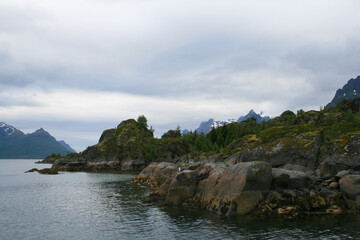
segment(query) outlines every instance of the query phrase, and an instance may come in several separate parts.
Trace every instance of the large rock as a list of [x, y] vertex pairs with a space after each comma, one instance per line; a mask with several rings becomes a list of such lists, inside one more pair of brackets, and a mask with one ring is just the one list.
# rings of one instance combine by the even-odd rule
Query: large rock
[[195, 196], [203, 207], [211, 211], [222, 214], [238, 214], [243, 215], [248, 213], [263, 199], [263, 193], [270, 189], [272, 179], [271, 166], [270, 164], [263, 162], [248, 162], [246, 163], [240, 163], [233, 165], [218, 165], [214, 168], [211, 171], [208, 178], [200, 181], [197, 187]]
[[183, 170], [185, 171], [177, 172], [175, 173], [169, 186], [168, 191], [166, 198], [166, 202], [164, 203], [171, 205], [178, 205], [185, 201], [185, 200], [194, 196], [197, 185], [197, 179], [198, 173], [197, 171], [189, 170]]
[[294, 189], [307, 187], [308, 180], [308, 176], [303, 172], [297, 171], [292, 171], [284, 169], [276, 168], [272, 168], [272, 172], [273, 184], [276, 187]]
[[[150, 186], [151, 188], [158, 189], [163, 183], [168, 182], [172, 179], [173, 174], [174, 174], [178, 171], [178, 167], [176, 164], [164, 162], [160, 162], [162, 163], [153, 163], [148, 166], [144, 169], [142, 171], [134, 180], [136, 182], [144, 184]], [[165, 189], [164, 192], [167, 192], [167, 189]]]
[[337, 173], [344, 168], [346, 168], [344, 165], [342, 168], [341, 164], [340, 164], [335, 161], [333, 161], [329, 159], [328, 159], [324, 161], [319, 165], [318, 172], [321, 177], [326, 176], [324, 175], [336, 176]]
[[345, 194], [348, 199], [352, 200], [356, 200], [357, 197], [360, 196], [360, 175], [347, 175], [343, 177], [342, 177], [339, 182], [340, 186], [340, 190]]
[[179, 170], [177, 165], [169, 163], [154, 163], [146, 167], [133, 181], [149, 185], [154, 189], [157, 196], [162, 196], [165, 200], [165, 204], [176, 205], [186, 204], [200, 207], [219, 214], [238, 214], [243, 215], [252, 211], [263, 198], [264, 193], [270, 189], [272, 178], [271, 165], [264, 162], [249, 162], [245, 163], [240, 163], [233, 165], [227, 165], [223, 163], [209, 163], [189, 167], [193, 170]]

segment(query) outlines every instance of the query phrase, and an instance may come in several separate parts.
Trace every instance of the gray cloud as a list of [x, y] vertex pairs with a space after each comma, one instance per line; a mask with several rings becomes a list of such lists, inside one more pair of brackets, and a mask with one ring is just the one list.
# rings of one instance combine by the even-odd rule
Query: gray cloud
[[[75, 112], [94, 112], [92, 105], [87, 109], [74, 109], [74, 115], [67, 112], [62, 108], [71, 108], [70, 101], [60, 104], [62, 98], [55, 93], [61, 93], [68, 98], [67, 92], [78, 91], [93, 93], [101, 93], [99, 101], [103, 104], [98, 108], [105, 108], [107, 95], [122, 94], [110, 100], [123, 101], [124, 105], [106, 104], [115, 108], [104, 113], [124, 111], [119, 117], [133, 117], [144, 111], [161, 123], [152, 123], [160, 132], [179, 124], [190, 129], [206, 117], [223, 118], [231, 117], [235, 118], [253, 108], [270, 115], [278, 114], [287, 109], [291, 110], [316, 108], [329, 102], [336, 90], [352, 77], [359, 75], [358, 63], [360, 56], [360, 17], [357, 11], [360, 6], [359, 0], [339, 1], [334, 0], [312, 1], [288, 0], [266, 1], [199, 1], [188, 3], [181, 1], [144, 1], [140, 0], [108, 1], [69, 1], [4, 0], [0, 2], [0, 107], [0, 114], [13, 121], [20, 115], [13, 106], [37, 107], [28, 110], [33, 123], [51, 121], [51, 129], [56, 132], [56, 126], [64, 126], [64, 132], [70, 133], [70, 124], [79, 127], [76, 121], [85, 121]], [[58, 111], [68, 114], [63, 120], [65, 125], [49, 116], [42, 119], [30, 114], [50, 106], [56, 106]], [[97, 122], [107, 123], [122, 121], [107, 115], [101, 120], [94, 120], [79, 131], [80, 135], [89, 136], [91, 125], [105, 127]], [[140, 103], [152, 100], [162, 108]], [[180, 114], [176, 115], [168, 102], [175, 104]], [[83, 101], [95, 102], [85, 98], [95, 96], [84, 94]], [[206, 107], [206, 101], [214, 105], [204, 109], [197, 109]], [[228, 105], [221, 109], [216, 102]], [[33, 97], [32, 94], [38, 94], [43, 97]], [[172, 111], [172, 118], [166, 115]], [[81, 136], [76, 144], [80, 146]], [[51, 91], [53, 95], [45, 95]]]

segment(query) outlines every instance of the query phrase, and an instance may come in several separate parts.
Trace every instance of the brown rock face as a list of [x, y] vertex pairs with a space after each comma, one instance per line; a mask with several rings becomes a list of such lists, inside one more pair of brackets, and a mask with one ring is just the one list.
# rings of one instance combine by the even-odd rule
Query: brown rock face
[[348, 199], [352, 200], [356, 200], [357, 197], [360, 196], [360, 175], [347, 175], [343, 177], [342, 177], [339, 182], [340, 188], [341, 191], [345, 194]]
[[271, 168], [270, 164], [263, 162], [249, 162], [245, 163], [240, 163], [233, 165], [218, 164], [213, 166], [213, 167], [210, 171], [208, 178], [199, 181], [196, 191], [195, 196], [196, 201], [200, 203], [200, 205], [210, 211], [222, 214], [231, 215], [235, 214], [242, 215], [246, 214], [253, 210], [263, 198], [263, 193], [270, 189], [272, 179]]

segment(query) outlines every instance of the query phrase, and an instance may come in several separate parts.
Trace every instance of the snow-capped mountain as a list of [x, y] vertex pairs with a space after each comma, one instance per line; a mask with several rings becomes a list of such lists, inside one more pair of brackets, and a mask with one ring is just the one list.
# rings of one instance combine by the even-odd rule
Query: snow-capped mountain
[[14, 127], [3, 122], [0, 122], [0, 137], [10, 136], [15, 135], [13, 136], [18, 135], [24, 135], [24, 133]]
[[250, 110], [249, 113], [243, 116], [239, 117], [237, 121], [234, 119], [229, 119], [225, 121], [215, 121], [214, 119], [210, 119], [207, 121], [202, 121], [200, 125], [196, 130], [198, 133], [202, 133], [206, 134], [210, 132], [212, 128], [217, 128], [222, 126], [228, 124], [236, 122], [240, 122], [252, 117], [255, 117], [258, 123], [263, 122], [261, 121], [266, 121], [270, 120], [270, 117], [266, 116], [262, 116], [261, 117], [262, 113], [258, 114], [253, 110]]
[[202, 121], [200, 125], [196, 130], [198, 133], [202, 133], [206, 134], [210, 132], [212, 128], [217, 128], [237, 121], [234, 119], [230, 119], [226, 121], [215, 121], [214, 119], [210, 119], [207, 121]]
[[239, 117], [239, 120], [238, 118], [237, 122], [241, 122], [249, 118], [255, 117], [257, 121], [257, 123], [259, 123], [263, 121], [267, 121], [271, 119], [269, 118], [271, 117], [267, 116], [262, 117], [262, 112], [259, 114], [257, 114], [252, 108], [247, 115]]

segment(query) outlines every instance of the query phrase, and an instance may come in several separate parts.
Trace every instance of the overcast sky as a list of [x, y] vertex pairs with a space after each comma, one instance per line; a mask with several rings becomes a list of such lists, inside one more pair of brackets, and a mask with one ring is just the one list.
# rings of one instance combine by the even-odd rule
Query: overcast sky
[[25, 132], [30, 132], [43, 127], [59, 140], [63, 139], [79, 152], [96, 143], [104, 129], [116, 127], [121, 121], [144, 114], [158, 137], [168, 129], [174, 129], [179, 124], [181, 128], [194, 129], [203, 121], [212, 118], [224, 120], [244, 115], [251, 109], [273, 117], [279, 115], [286, 110], [316, 110], [330, 102], [338, 88], [342, 87], [348, 80], [360, 75], [360, 1], [354, 0], [245, 0], [205, 1], [151, 0], [0, 0], [0, 120], [12, 125]]

